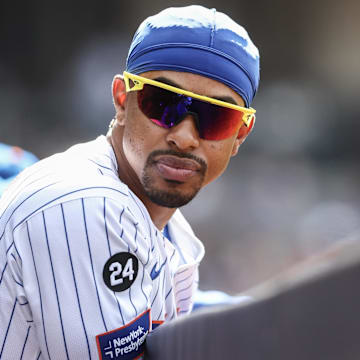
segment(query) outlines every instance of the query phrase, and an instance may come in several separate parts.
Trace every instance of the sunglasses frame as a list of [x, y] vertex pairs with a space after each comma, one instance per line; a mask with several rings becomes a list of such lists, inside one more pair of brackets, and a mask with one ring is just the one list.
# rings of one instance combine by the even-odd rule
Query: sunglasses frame
[[[253, 118], [255, 121], [255, 115], [256, 110], [252, 108], [247, 108], [237, 105], [209, 97], [201, 95], [166, 84], [147, 78], [124, 71], [123, 73], [123, 77], [125, 84], [126, 92], [137, 91], [142, 90], [145, 84], [149, 84], [178, 94], [187, 96], [206, 102], [239, 111], [243, 113], [243, 117], [242, 120], [247, 127], [251, 125]], [[134, 85], [132, 88], [130, 85], [130, 79]]]

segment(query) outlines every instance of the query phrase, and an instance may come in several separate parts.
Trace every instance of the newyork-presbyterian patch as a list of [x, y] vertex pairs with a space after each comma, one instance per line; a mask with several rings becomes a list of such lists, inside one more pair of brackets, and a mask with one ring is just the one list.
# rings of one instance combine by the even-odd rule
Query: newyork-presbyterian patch
[[145, 349], [145, 341], [150, 329], [150, 309], [141, 314], [130, 323], [122, 327], [96, 336], [96, 339], [98, 350], [100, 360], [113, 360], [120, 359], [122, 360], [139, 359], [143, 356]]

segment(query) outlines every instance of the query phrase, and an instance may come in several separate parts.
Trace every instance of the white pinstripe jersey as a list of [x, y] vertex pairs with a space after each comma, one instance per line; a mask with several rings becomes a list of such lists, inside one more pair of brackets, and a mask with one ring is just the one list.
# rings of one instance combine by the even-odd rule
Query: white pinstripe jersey
[[[198, 279], [198, 265], [204, 253], [202, 244], [194, 235], [190, 227], [179, 211], [174, 214], [168, 225], [171, 241], [165, 238], [154, 225], [144, 205], [118, 177], [116, 158], [106, 137], [102, 136], [92, 142], [77, 145], [62, 153], [41, 161], [21, 173], [3, 195], [0, 202], [0, 358], [4, 360], [25, 359], [99, 359], [99, 353], [96, 342], [96, 336], [125, 326], [149, 309], [152, 325], [157, 324], [191, 311], [193, 294], [197, 287]], [[122, 252], [134, 254], [138, 260], [138, 270], [132, 285], [124, 291], [112, 291], [105, 283], [103, 276], [104, 265], [113, 255]], [[129, 267], [127, 276], [131, 279], [134, 275]]]

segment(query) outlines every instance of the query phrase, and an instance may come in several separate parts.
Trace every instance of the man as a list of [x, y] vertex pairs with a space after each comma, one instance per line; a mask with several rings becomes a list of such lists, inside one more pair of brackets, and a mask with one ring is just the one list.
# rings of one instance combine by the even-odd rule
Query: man
[[22, 173], [12, 185], [0, 203], [0, 357], [7, 359], [23, 358], [28, 359], [132, 359], [142, 357], [146, 336], [160, 324], [190, 312], [198, 282], [198, 265], [204, 254], [203, 246], [177, 208], [189, 202], [201, 188], [220, 176], [252, 128], [255, 110], [249, 108], [259, 84], [259, 56], [246, 31], [224, 14], [198, 6], [167, 9], [143, 21], [133, 38], [123, 76], [115, 76], [112, 89], [116, 114], [108, 134], [88, 143], [76, 145], [65, 152], [39, 162]]

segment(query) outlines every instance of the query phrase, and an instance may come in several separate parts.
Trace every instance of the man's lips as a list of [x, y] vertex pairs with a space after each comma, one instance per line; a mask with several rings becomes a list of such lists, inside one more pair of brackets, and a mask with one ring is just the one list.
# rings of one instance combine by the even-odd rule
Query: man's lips
[[181, 158], [174, 156], [168, 155], [164, 155], [166, 156], [161, 156], [155, 159], [155, 165], [157, 169], [164, 178], [168, 180], [172, 180], [182, 182], [195, 175], [199, 171], [201, 170], [201, 165], [194, 160], [186, 158]]

